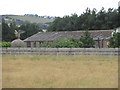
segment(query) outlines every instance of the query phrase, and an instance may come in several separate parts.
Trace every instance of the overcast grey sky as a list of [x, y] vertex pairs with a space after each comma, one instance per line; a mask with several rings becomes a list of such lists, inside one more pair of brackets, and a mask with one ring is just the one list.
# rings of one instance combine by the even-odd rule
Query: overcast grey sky
[[6, 14], [14, 14], [18, 15], [31, 14], [37, 14], [41, 16], [41, 15], [58, 16], [70, 15], [74, 13], [78, 14], [79, 15], [84, 12], [87, 7], [89, 7], [91, 9], [96, 8], [98, 11], [102, 8], [100, 7], [104, 7], [107, 11], [108, 8], [116, 8], [117, 10], [118, 6], [118, 3], [120, 0], [0, 0], [1, 5], [0, 6], [0, 13], [1, 15]]

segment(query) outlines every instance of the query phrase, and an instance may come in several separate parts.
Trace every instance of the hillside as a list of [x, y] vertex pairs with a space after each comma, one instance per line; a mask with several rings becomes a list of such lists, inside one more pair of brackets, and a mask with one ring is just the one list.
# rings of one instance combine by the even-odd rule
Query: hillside
[[[18, 15], [3, 15], [3, 17], [5, 20], [5, 22], [9, 23], [13, 21], [14, 19], [14, 21], [22, 24], [22, 23], [27, 22], [33, 23], [42, 24], [53, 22], [55, 19], [55, 18], [44, 17], [40, 16], [32, 16]], [[16, 22], [16, 24], [17, 24], [17, 23]]]
[[38, 17], [34, 16], [30, 16], [18, 15], [4, 15], [4, 17], [6, 17], [10, 19], [19, 20], [23, 21], [23, 22], [27, 21], [31, 23], [40, 23], [44, 24], [47, 23], [55, 21], [54, 20], [54, 18], [44, 18], [37, 16]]
[[45, 16], [37, 16], [39, 15], [35, 16], [37, 15], [31, 15], [28, 14], [24, 15], [2, 15], [2, 17], [5, 23], [8, 23], [6, 24], [11, 25], [9, 24], [14, 22], [17, 26], [24, 25], [27, 23], [36, 23], [38, 25], [39, 29], [47, 29], [50, 23], [54, 21], [55, 19], [55, 17]]

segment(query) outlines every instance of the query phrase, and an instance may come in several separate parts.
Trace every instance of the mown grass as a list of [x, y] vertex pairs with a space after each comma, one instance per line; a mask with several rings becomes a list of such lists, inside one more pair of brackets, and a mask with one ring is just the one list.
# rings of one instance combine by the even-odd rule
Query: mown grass
[[3, 61], [2, 59], [3, 69], [3, 87], [6, 88], [12, 88], [10, 87], [19, 88], [64, 88], [111, 88], [118, 87], [118, 57], [116, 56], [96, 56], [90, 55], [92, 56], [86, 55], [72, 55], [67, 56], [62, 55], [57, 56], [51, 55], [39, 55], [41, 56], [33, 55], [3, 55]]

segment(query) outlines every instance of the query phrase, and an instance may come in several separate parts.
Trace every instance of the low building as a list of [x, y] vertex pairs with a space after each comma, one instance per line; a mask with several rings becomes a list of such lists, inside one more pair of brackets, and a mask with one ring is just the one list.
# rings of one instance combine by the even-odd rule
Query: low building
[[[62, 31], [60, 32], [40, 32], [36, 34], [31, 36], [24, 40], [25, 43], [26, 41], [27, 47], [41, 47], [41, 44], [44, 42], [49, 42], [49, 43], [61, 38], [67, 38], [80, 39], [81, 35], [82, 37], [85, 31]], [[98, 48], [107, 48], [108, 46], [107, 44], [112, 34], [112, 32], [115, 30], [92, 30], [90, 31], [89, 31], [91, 35], [91, 36], [95, 41], [95, 47]]]
[[18, 38], [19, 39], [16, 39], [11, 42], [11, 46], [14, 47], [26, 47], [26, 43], [22, 40]]

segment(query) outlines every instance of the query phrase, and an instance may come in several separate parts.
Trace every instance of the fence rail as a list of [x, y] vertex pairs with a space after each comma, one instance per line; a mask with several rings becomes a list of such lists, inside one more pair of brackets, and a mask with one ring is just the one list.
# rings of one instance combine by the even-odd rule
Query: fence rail
[[29, 54], [44, 55], [120, 55], [120, 50], [117, 48], [0, 48], [1, 50], [1, 54]]

